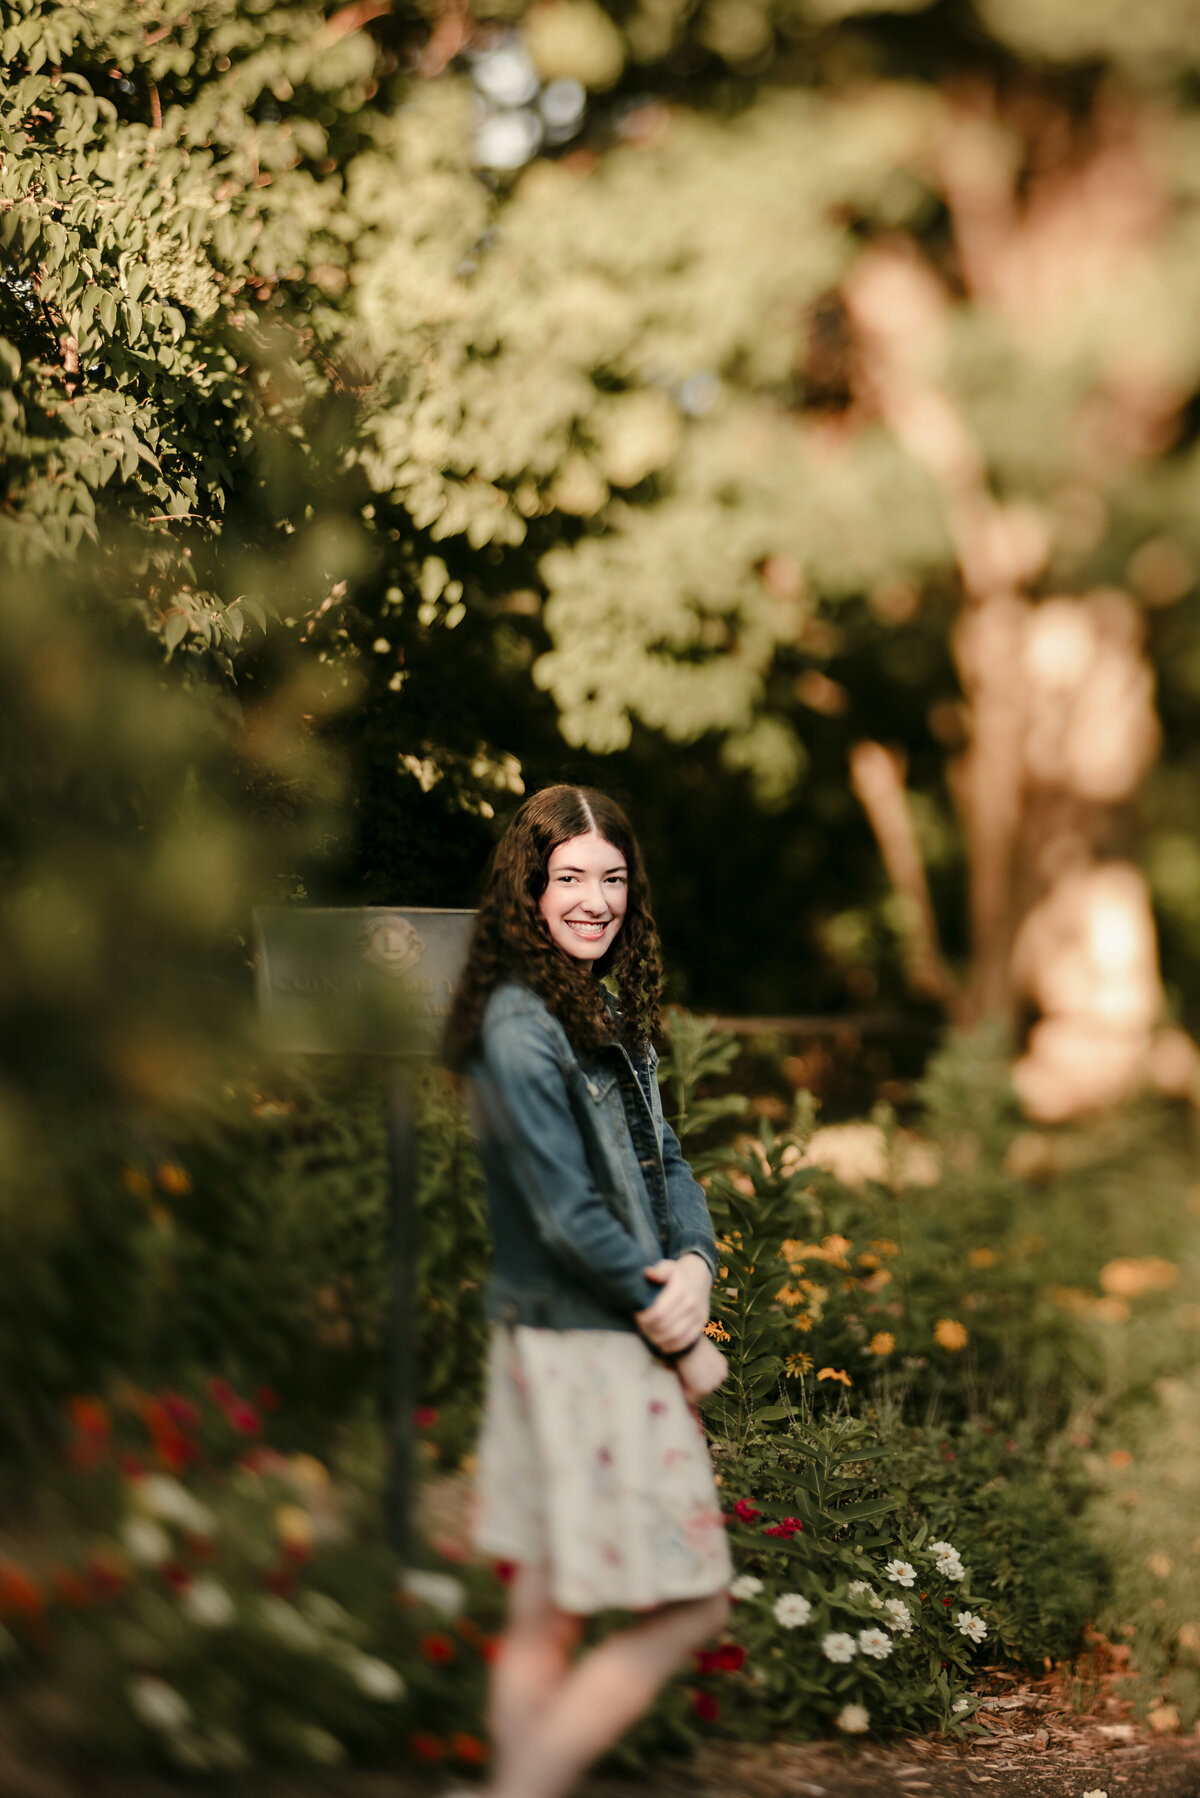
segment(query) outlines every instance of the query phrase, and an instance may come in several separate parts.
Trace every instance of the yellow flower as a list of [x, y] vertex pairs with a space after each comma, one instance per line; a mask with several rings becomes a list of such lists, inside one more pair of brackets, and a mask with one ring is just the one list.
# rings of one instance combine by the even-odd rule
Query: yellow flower
[[793, 1316], [792, 1321], [793, 1326], [802, 1333], [807, 1333], [811, 1331], [814, 1321], [812, 1314], [808, 1312], [803, 1312]]
[[300, 1550], [311, 1550], [315, 1537], [315, 1530], [312, 1518], [307, 1511], [300, 1506], [287, 1504], [276, 1507], [275, 1522], [281, 1542], [287, 1547]]
[[822, 1242], [822, 1250], [825, 1259], [835, 1266], [844, 1269], [850, 1265], [847, 1258], [851, 1245], [850, 1240], [839, 1233], [825, 1236]]
[[1106, 1293], [1124, 1298], [1140, 1297], [1149, 1292], [1168, 1289], [1179, 1280], [1178, 1268], [1171, 1261], [1155, 1256], [1136, 1257], [1121, 1258], [1111, 1261], [1100, 1271], [1099, 1282]]
[[779, 1289], [776, 1295], [777, 1301], [789, 1306], [797, 1306], [804, 1302], [804, 1294], [791, 1285], [786, 1285]]
[[869, 1271], [879, 1268], [881, 1260], [877, 1254], [865, 1252], [860, 1254], [857, 1258], [859, 1266]]
[[873, 1293], [879, 1292], [892, 1282], [893, 1276], [890, 1270], [881, 1268], [861, 1280], [863, 1290]]
[[964, 1349], [969, 1339], [967, 1329], [959, 1320], [943, 1318], [936, 1321], [934, 1333], [937, 1343], [948, 1352], [955, 1353]]
[[872, 1241], [870, 1247], [877, 1254], [888, 1259], [894, 1258], [900, 1254], [899, 1246], [894, 1240], [884, 1238]]
[[716, 1342], [730, 1342], [729, 1334], [715, 1318], [706, 1325], [704, 1333]]
[[969, 1250], [968, 1259], [969, 1263], [973, 1268], [982, 1269], [990, 1268], [996, 1264], [998, 1257], [993, 1249], [985, 1247], [980, 1247]]
[[811, 1371], [813, 1364], [812, 1356], [803, 1351], [798, 1351], [785, 1356], [785, 1367], [788, 1374], [793, 1377], [798, 1377]]
[[729, 1270], [727, 1266], [721, 1266], [718, 1270], [718, 1278], [723, 1279], [727, 1279], [729, 1274]]
[[895, 1337], [891, 1332], [880, 1331], [873, 1336], [868, 1346], [868, 1352], [877, 1356], [885, 1356], [893, 1352], [895, 1345]]
[[817, 1375], [818, 1381], [831, 1380], [838, 1381], [848, 1388], [854, 1383], [848, 1373], [844, 1370], [835, 1369], [830, 1366], [820, 1370]]
[[1106, 1296], [1095, 1300], [1091, 1308], [1091, 1315], [1103, 1323], [1120, 1325], [1128, 1321], [1131, 1314], [1129, 1303], [1125, 1298], [1116, 1296]]

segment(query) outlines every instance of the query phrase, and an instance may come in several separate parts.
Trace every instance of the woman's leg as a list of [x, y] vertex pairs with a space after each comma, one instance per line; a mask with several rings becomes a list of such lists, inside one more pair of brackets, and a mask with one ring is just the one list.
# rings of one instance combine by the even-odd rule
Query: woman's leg
[[587, 1767], [613, 1745], [649, 1706], [662, 1686], [688, 1655], [721, 1627], [729, 1613], [729, 1596], [723, 1591], [698, 1599], [665, 1605], [632, 1627], [612, 1635], [580, 1659], [558, 1683], [539, 1719], [527, 1708], [525, 1732], [508, 1740], [499, 1757], [490, 1798], [564, 1798]]
[[543, 1566], [520, 1565], [510, 1590], [509, 1617], [492, 1672], [489, 1693], [489, 1727], [495, 1749], [495, 1789], [504, 1790], [513, 1758], [539, 1723], [569, 1673], [571, 1656], [582, 1632], [582, 1619], [559, 1609], [553, 1604], [548, 1570]]

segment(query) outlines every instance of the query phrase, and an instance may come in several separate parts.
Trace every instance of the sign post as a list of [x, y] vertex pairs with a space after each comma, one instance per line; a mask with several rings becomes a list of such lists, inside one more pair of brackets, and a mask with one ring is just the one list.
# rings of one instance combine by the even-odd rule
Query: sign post
[[390, 1291], [386, 1433], [388, 1449], [387, 1531], [403, 1566], [411, 1564], [416, 1480], [413, 1415], [418, 1395], [414, 1321], [416, 1313], [418, 1131], [414, 1063], [436, 1052], [465, 960], [473, 911], [424, 908], [322, 908], [270, 907], [256, 912], [256, 987], [270, 1046], [289, 1054], [365, 1054], [385, 1056]]

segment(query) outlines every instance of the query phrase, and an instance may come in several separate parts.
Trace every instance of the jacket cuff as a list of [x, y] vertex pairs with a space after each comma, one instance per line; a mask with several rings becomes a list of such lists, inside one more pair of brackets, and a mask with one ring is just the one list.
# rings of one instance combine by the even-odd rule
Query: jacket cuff
[[699, 1256], [708, 1267], [711, 1276], [715, 1281], [717, 1265], [714, 1248], [710, 1240], [695, 1238], [684, 1239], [673, 1245], [673, 1258], [678, 1259], [689, 1253]]

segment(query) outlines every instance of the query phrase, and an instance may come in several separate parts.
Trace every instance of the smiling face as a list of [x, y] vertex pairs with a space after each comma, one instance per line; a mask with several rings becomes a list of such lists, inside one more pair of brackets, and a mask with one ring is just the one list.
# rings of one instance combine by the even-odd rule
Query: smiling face
[[555, 946], [574, 959], [591, 962], [601, 959], [614, 942], [625, 916], [628, 899], [628, 871], [624, 855], [597, 832], [591, 831], [558, 844], [550, 854], [547, 869], [547, 886], [537, 905]]

